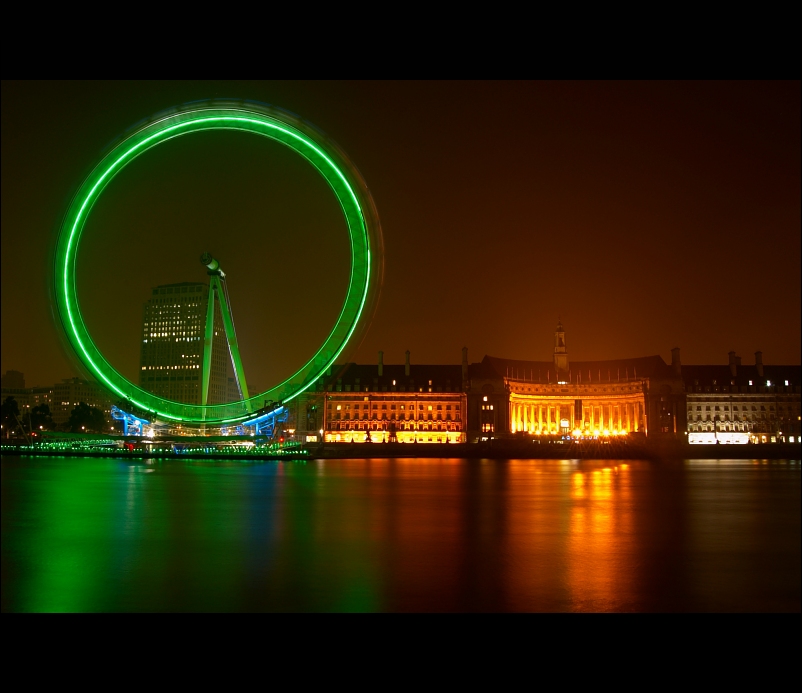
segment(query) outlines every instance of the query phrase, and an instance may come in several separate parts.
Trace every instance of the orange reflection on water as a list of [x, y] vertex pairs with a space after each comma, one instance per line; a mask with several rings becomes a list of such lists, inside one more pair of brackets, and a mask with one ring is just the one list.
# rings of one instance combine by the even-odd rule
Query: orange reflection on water
[[585, 479], [584, 475], [581, 471], [577, 471], [572, 476], [572, 482], [571, 499], [581, 499], [585, 498], [585, 488], [584, 490]]
[[573, 460], [513, 460], [506, 465], [507, 481], [507, 520], [500, 557], [504, 571], [505, 608], [516, 611], [614, 611], [627, 609], [636, 573], [637, 554], [633, 533], [632, 501], [629, 474], [620, 464]]
[[636, 557], [636, 548], [632, 539], [632, 514], [627, 469], [607, 466], [600, 468], [593, 468], [586, 474], [578, 470], [573, 475], [570, 518], [567, 535], [566, 568], [569, 609], [581, 611], [618, 611], [631, 594]]
[[385, 587], [382, 596], [387, 604], [403, 604], [408, 611], [446, 611], [469, 610], [486, 587], [490, 594], [497, 592], [482, 579], [488, 574], [470, 570], [469, 564], [473, 559], [494, 565], [493, 552], [497, 548], [494, 504], [491, 493], [488, 502], [475, 502], [481, 488], [495, 488], [498, 467], [486, 460], [476, 461], [467, 469], [460, 459], [408, 459], [370, 459], [370, 476], [359, 470], [361, 460], [325, 461], [330, 488], [346, 477], [350, 498], [345, 504], [337, 493], [332, 493], [331, 502], [316, 515], [317, 539], [336, 547], [363, 544], [353, 540], [361, 535], [370, 537], [370, 543], [364, 546], [372, 555], [363, 554], [357, 575], [371, 570]]
[[402, 459], [332, 460], [289, 463], [192, 460], [146, 463], [90, 458], [9, 459], [3, 461], [3, 611], [408, 611], [650, 611], [799, 611], [799, 464], [794, 462], [702, 461], [639, 461]]

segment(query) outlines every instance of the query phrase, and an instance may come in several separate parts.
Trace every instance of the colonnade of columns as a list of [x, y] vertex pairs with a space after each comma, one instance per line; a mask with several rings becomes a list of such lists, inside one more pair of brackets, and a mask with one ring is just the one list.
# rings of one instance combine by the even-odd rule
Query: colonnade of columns
[[533, 433], [561, 433], [561, 420], [568, 420], [568, 429], [572, 431], [578, 428], [582, 431], [638, 432], [643, 415], [643, 401], [626, 401], [588, 402], [583, 400], [583, 415], [581, 421], [575, 418], [574, 401], [542, 402], [533, 402], [511, 401], [511, 432], [523, 431]]

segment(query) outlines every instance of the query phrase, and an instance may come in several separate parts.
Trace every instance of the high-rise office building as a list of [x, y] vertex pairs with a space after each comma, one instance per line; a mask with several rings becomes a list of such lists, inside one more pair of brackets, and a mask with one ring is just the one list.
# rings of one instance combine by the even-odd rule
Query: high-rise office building
[[[194, 404], [201, 404], [201, 390], [204, 340], [209, 286], [205, 283], [183, 282], [153, 287], [151, 296], [144, 306], [140, 368], [140, 386], [149, 392], [176, 401]], [[218, 404], [230, 401], [228, 383], [230, 360], [219, 304], [215, 301], [211, 368], [208, 404]]]

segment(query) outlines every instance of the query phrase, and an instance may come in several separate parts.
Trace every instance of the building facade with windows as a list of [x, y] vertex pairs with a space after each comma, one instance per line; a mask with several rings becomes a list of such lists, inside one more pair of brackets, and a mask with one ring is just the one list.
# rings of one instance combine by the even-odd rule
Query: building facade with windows
[[564, 328], [560, 322], [557, 327], [552, 361], [528, 361], [485, 356], [481, 363], [469, 365], [466, 386], [468, 401], [468, 439], [472, 441], [513, 435], [605, 437], [635, 434], [675, 437], [684, 433], [684, 401], [678, 349], [672, 350], [672, 365], [667, 364], [659, 355], [626, 359], [575, 362], [569, 360]]
[[712, 365], [682, 366], [682, 373], [686, 391], [687, 431], [689, 442], [702, 444], [799, 442], [802, 417], [800, 401], [802, 367], [798, 366], [771, 366], [763, 364], [762, 352], [757, 351], [754, 365], [742, 365], [741, 360], [734, 352], [730, 352], [728, 365]]
[[298, 435], [311, 436], [322, 435], [324, 442], [347, 442], [456, 443], [465, 441], [466, 395], [463, 391], [462, 368], [458, 365], [410, 365], [408, 351], [405, 365], [387, 365], [383, 363], [383, 353], [379, 352], [378, 365], [347, 364], [319, 380], [315, 392], [298, 399], [293, 417]]
[[108, 390], [96, 382], [76, 377], [64, 379], [60, 382], [52, 386], [42, 387], [38, 386], [26, 388], [2, 388], [2, 398], [14, 397], [19, 407], [21, 416], [25, 419], [33, 408], [44, 404], [48, 405], [54, 423], [58, 425], [66, 423], [69, 419], [73, 409], [81, 402], [101, 410], [108, 420], [110, 416], [110, 409], [114, 401]]
[[36, 386], [34, 387], [25, 387], [24, 373], [17, 371], [9, 370], [4, 374], [0, 380], [0, 394], [3, 400], [7, 397], [13, 397], [18, 404], [22, 412], [22, 408], [32, 408], [44, 404], [51, 405], [53, 388]]
[[541, 436], [603, 439], [617, 436], [693, 442], [761, 442], [800, 442], [800, 366], [763, 366], [761, 352], [757, 352], [754, 366], [743, 366], [733, 352], [728, 365], [682, 366], [679, 347], [671, 350], [671, 364], [658, 355], [600, 361], [570, 361], [563, 325], [558, 323], [552, 361], [529, 361], [486, 356], [479, 363], [468, 363], [467, 349], [462, 350], [462, 365], [410, 365], [408, 352], [405, 366], [383, 364], [382, 351], [377, 365], [348, 364], [333, 370], [308, 391], [288, 403], [290, 427], [303, 440], [343, 442], [474, 442], [482, 440]]
[[[151, 297], [144, 303], [139, 385], [149, 392], [171, 400], [193, 404], [201, 404], [202, 368], [209, 286], [201, 282], [184, 282], [153, 287]], [[228, 349], [219, 304], [215, 301], [211, 373], [210, 377], [208, 403], [217, 404], [232, 401], [228, 379], [229, 369]]]
[[70, 418], [72, 411], [79, 403], [83, 402], [102, 411], [108, 421], [110, 417], [111, 407], [115, 400], [107, 389], [96, 382], [74, 377], [65, 379], [53, 386], [50, 407], [53, 420], [58, 425], [66, 423]]
[[13, 397], [17, 404], [23, 418], [27, 417], [30, 411], [40, 405], [49, 405], [52, 415], [53, 395], [53, 387], [25, 387], [24, 375], [17, 371], [7, 371], [2, 380], [2, 387], [0, 387], [0, 399], [4, 400], [8, 397]]

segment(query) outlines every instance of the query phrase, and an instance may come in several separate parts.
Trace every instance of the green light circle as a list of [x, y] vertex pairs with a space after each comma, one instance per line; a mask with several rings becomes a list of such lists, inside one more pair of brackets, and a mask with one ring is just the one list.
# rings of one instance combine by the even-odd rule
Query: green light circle
[[[68, 209], [58, 235], [54, 260], [54, 295], [57, 313], [68, 342], [82, 365], [107, 388], [155, 418], [184, 423], [233, 424], [252, 417], [265, 400], [288, 402], [310, 387], [331, 366], [360, 329], [364, 328], [377, 300], [383, 261], [381, 231], [373, 200], [361, 176], [342, 150], [312, 125], [275, 107], [247, 102], [210, 102], [172, 109], [135, 128], [111, 149], [82, 184]], [[309, 161], [330, 185], [343, 211], [350, 235], [351, 267], [348, 291], [339, 316], [327, 339], [310, 360], [294, 374], [273, 388], [242, 401], [217, 405], [192, 405], [159, 397], [130, 382], [108, 363], [92, 340], [80, 311], [76, 282], [76, 259], [80, 238], [91, 209], [106, 186], [131, 161], [153, 147], [177, 136], [216, 129], [239, 130], [261, 135], [282, 143]]]

